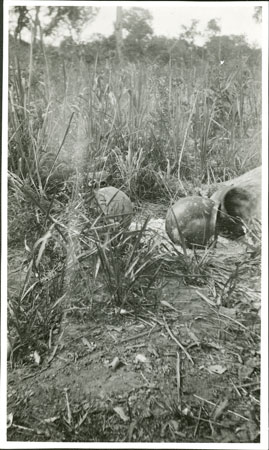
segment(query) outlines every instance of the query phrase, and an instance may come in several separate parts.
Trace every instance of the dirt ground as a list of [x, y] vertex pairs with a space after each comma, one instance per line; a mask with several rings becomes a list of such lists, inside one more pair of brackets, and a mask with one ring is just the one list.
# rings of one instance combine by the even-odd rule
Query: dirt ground
[[[259, 442], [259, 407], [260, 357], [259, 344], [260, 320], [257, 310], [257, 295], [253, 297], [253, 305], [247, 307], [244, 292], [238, 290], [237, 304], [217, 305], [209, 284], [186, 283], [185, 279], [170, 274], [165, 280], [165, 284], [156, 291], [156, 303], [142, 305], [139, 311], [127, 309], [116, 310], [99, 287], [98, 295], [85, 297], [83, 305], [74, 298], [69, 303], [61, 320], [52, 332], [49, 352], [39, 350], [40, 362], [33, 353], [23, 349], [25, 357], [8, 362], [8, 389], [7, 394], [9, 427], [7, 437], [9, 441], [74, 442], [221, 442], [237, 443]], [[16, 257], [11, 254], [9, 285], [9, 295], [13, 295], [20, 278], [22, 257], [18, 251]], [[220, 241], [215, 252], [243, 255], [245, 249], [239, 244]], [[250, 282], [254, 293], [259, 291], [259, 279], [254, 277]], [[159, 229], [163, 222], [156, 216]]]

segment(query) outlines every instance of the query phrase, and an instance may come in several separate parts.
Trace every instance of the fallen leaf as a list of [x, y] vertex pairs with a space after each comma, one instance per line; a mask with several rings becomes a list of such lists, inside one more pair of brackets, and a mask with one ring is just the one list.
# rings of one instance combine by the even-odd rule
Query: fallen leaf
[[238, 440], [235, 434], [230, 430], [224, 429], [222, 429], [220, 430], [221, 436], [219, 440], [220, 442], [225, 443], [238, 442]]
[[240, 436], [240, 439], [243, 433], [244, 440], [248, 441], [247, 440], [248, 438], [245, 427], [243, 425], [242, 427], [238, 427], [235, 429], [235, 433]]
[[190, 330], [190, 329], [186, 327], [189, 337], [199, 346], [200, 345], [200, 341], [199, 340], [195, 334], [195, 333]]
[[251, 357], [253, 358], [249, 358], [245, 363], [246, 366], [254, 368], [259, 368], [260, 366], [260, 358], [258, 357]]
[[242, 379], [242, 381], [246, 379], [253, 373], [254, 369], [253, 367], [245, 366], [241, 366], [239, 369], [239, 376], [241, 381]]
[[46, 419], [42, 420], [46, 423], [53, 423], [57, 420], [60, 419], [60, 416], [56, 416]]
[[212, 365], [208, 367], [208, 370], [213, 373], [218, 374], [222, 374], [227, 371], [227, 368], [220, 365]]
[[86, 401], [85, 404], [84, 402], [82, 406], [84, 411], [87, 411], [90, 407], [90, 403]]
[[89, 411], [88, 409], [84, 414], [85, 415], [81, 416], [77, 423], [76, 422], [75, 429], [78, 429], [83, 423], [86, 419], [88, 415]]
[[259, 315], [260, 314], [261, 306], [261, 302], [259, 301], [255, 301], [253, 302], [252, 303], [252, 308], [258, 311]]
[[186, 416], [192, 416], [193, 414], [190, 409], [189, 407], [185, 407], [182, 411], [182, 414]]
[[132, 436], [134, 431], [137, 424], [137, 422], [136, 421], [132, 421], [129, 427], [128, 432], [128, 442], [131, 442]]
[[146, 363], [147, 361], [147, 359], [145, 355], [143, 354], [137, 354], [135, 358], [135, 363], [141, 362], [142, 363]]
[[175, 420], [170, 420], [170, 422], [169, 422], [172, 427], [175, 431], [178, 431], [179, 429], [179, 423]]
[[88, 347], [89, 351], [92, 352], [96, 349], [96, 344], [93, 342], [90, 343], [85, 337], [82, 337], [82, 341], [84, 345]]
[[36, 351], [34, 351], [33, 358], [34, 356], [34, 360], [37, 365], [41, 364], [40, 363], [41, 358], [38, 352]]
[[237, 312], [235, 308], [229, 308], [221, 306], [220, 305], [219, 311], [220, 313], [232, 318], [235, 318], [237, 314]]
[[50, 438], [51, 435], [49, 430], [46, 428], [45, 431], [45, 436], [46, 438]]
[[113, 409], [120, 417], [124, 422], [126, 422], [130, 419], [129, 418], [125, 413], [122, 407], [114, 407]]
[[224, 411], [227, 407], [229, 402], [228, 399], [225, 399], [218, 405], [214, 413], [213, 414], [212, 419], [215, 421], [222, 415]]
[[26, 239], [24, 239], [24, 243], [26, 251], [30, 253], [31, 253], [31, 250], [26, 241]]
[[161, 429], [160, 435], [163, 439], [165, 434], [166, 429], [169, 425], [169, 422], [168, 422], [164, 424], [163, 424], [161, 428]]
[[162, 305], [167, 307], [175, 311], [179, 311], [168, 302], [164, 300], [160, 302]]
[[107, 325], [107, 327], [106, 325], [107, 329], [117, 331], [119, 333], [121, 332], [123, 328], [122, 326], [118, 326], [117, 328], [117, 326]]
[[221, 350], [222, 352], [226, 352], [225, 351], [221, 345], [212, 341], [208, 341], [210, 342], [203, 342], [203, 345], [206, 346], [213, 348], [217, 350]]
[[111, 363], [110, 362], [109, 367], [111, 367], [114, 372], [121, 364], [121, 363], [118, 357], [115, 357]]
[[12, 426], [13, 420], [13, 413], [11, 413], [7, 415], [7, 428], [10, 428]]
[[9, 339], [7, 339], [7, 360], [9, 360], [11, 353], [12, 349]]
[[101, 266], [101, 261], [99, 257], [98, 258], [96, 264], [94, 278], [96, 280], [99, 270]]
[[147, 349], [149, 353], [150, 353], [157, 357], [158, 359], [159, 355], [157, 351], [154, 346], [153, 346], [150, 344], [149, 344]]
[[254, 421], [250, 421], [245, 424], [246, 427], [249, 435], [249, 438], [251, 442], [255, 442], [255, 441], [260, 434], [260, 430], [259, 429]]

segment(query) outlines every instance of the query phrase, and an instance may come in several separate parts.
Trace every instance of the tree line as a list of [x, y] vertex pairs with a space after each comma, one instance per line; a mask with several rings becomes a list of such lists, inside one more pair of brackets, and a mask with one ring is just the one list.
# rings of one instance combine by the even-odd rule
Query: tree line
[[[88, 42], [83, 42], [82, 37], [83, 30], [94, 21], [99, 12], [99, 8], [66, 6], [60, 7], [39, 7], [15, 6], [12, 11], [13, 19], [13, 38], [17, 41], [21, 41], [21, 35], [25, 29], [31, 32], [32, 40], [37, 40], [42, 45], [46, 42], [56, 40], [60, 44], [56, 46], [51, 44], [45, 45], [52, 54], [65, 54], [65, 59], [70, 59], [77, 56], [84, 59], [86, 63], [106, 62], [121, 63], [128, 62], [135, 63], [139, 62], [159, 65], [174, 64], [187, 67], [191, 67], [200, 61], [206, 61], [212, 64], [217, 63], [221, 64], [227, 60], [237, 60], [243, 57], [248, 59], [248, 65], [254, 66], [260, 63], [261, 55], [261, 50], [249, 45], [243, 35], [223, 35], [218, 19], [211, 19], [202, 33], [199, 29], [199, 21], [193, 19], [189, 26], [182, 25], [178, 37], [171, 38], [154, 35], [152, 23], [153, 19], [151, 14], [148, 10], [138, 7], [125, 10], [120, 7], [117, 8], [113, 33], [108, 37], [98, 33]], [[261, 22], [261, 8], [257, 6], [254, 10], [253, 18], [256, 22]], [[197, 45], [197, 37], [203, 37], [204, 45]]]

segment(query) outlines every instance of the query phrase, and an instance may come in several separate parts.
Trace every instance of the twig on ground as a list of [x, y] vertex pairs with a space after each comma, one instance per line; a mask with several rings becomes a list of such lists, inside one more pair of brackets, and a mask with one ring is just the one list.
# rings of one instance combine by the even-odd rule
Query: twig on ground
[[66, 399], [67, 415], [67, 422], [70, 426], [72, 422], [72, 417], [69, 401], [68, 394], [68, 390], [66, 387], [64, 390]]
[[226, 398], [217, 405], [216, 406], [215, 410], [212, 415], [212, 419], [215, 421], [217, 421], [221, 416], [227, 407], [229, 403], [229, 402], [228, 398]]
[[177, 385], [178, 401], [180, 409], [181, 409], [181, 370], [180, 372], [181, 366], [180, 356], [178, 352], [177, 353], [177, 358], [176, 371], [177, 381]]
[[[215, 407], [217, 406], [216, 404], [195, 394], [193, 394], [193, 396], [200, 400], [205, 402]], [[251, 420], [250, 419], [235, 412], [231, 410], [227, 410], [227, 412], [234, 415], [247, 421]]]
[[61, 333], [59, 337], [56, 345], [55, 346], [51, 355], [48, 359], [48, 366], [51, 363], [55, 356], [60, 342], [64, 333], [65, 329], [61, 332]]
[[178, 340], [173, 334], [170, 329], [166, 321], [164, 316], [163, 315], [163, 319], [165, 327], [167, 331], [170, 336], [177, 344], [185, 354], [192, 364], [194, 365], [194, 362], [190, 355], [185, 348]]
[[230, 381], [234, 389], [239, 397], [243, 397], [242, 396], [236, 385], [234, 383], [232, 379]]
[[253, 331], [248, 328], [238, 321], [222, 313], [218, 312], [215, 312], [219, 315], [226, 318], [235, 323], [239, 326], [243, 328], [245, 330], [252, 334], [253, 334], [258, 337], [259, 337], [259, 335]]
[[48, 366], [45, 367], [38, 371], [34, 373], [29, 374], [25, 376], [22, 379], [21, 377], [21, 381], [23, 381], [27, 379], [35, 377], [39, 375], [43, 372], [47, 370], [50, 367]]
[[118, 344], [121, 344], [131, 340], [137, 339], [144, 336], [148, 335], [150, 333], [154, 333], [159, 330], [157, 328], [156, 330], [148, 331], [137, 334], [137, 335], [126, 338], [118, 342]]
[[137, 344], [126, 346], [125, 349], [126, 350], [137, 348], [147, 347], [146, 346], [148, 345], [145, 343], [140, 343], [142, 344]]
[[146, 381], [148, 387], [150, 384], [149, 380], [145, 377], [145, 376], [141, 370], [140, 373], [143, 379]]
[[225, 318], [233, 322], [245, 330], [249, 332], [254, 335], [259, 337], [259, 335], [251, 330], [245, 326], [240, 322], [220, 312], [215, 309], [217, 305], [213, 302], [208, 299], [205, 295], [196, 290], [196, 293], [207, 303], [211, 306], [211, 308], [215, 313], [216, 314]]
[[32, 432], [36, 432], [34, 429], [19, 425], [13, 424], [12, 423], [12, 427], [20, 429], [26, 431]]
[[197, 290], [195, 292], [205, 301], [211, 306], [214, 306], [215, 308], [216, 305], [213, 301], [209, 300], [205, 295], [201, 293]]
[[194, 437], [196, 437], [197, 432], [199, 428], [201, 419], [201, 414], [203, 406], [203, 404], [200, 406], [199, 413], [196, 425], [194, 432]]

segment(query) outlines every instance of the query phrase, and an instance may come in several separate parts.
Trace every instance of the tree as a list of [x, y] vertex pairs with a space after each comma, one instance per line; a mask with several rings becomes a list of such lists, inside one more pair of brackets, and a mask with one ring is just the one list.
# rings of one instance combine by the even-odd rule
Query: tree
[[208, 22], [206, 31], [209, 36], [209, 38], [216, 37], [218, 36], [218, 57], [219, 63], [222, 59], [223, 61], [222, 50], [222, 45], [220, 33], [221, 32], [221, 28], [218, 22], [219, 19], [212, 19]]
[[261, 6], [257, 6], [254, 8], [254, 12], [253, 16], [254, 20], [258, 23], [261, 23], [262, 21], [262, 8]]
[[170, 58], [169, 49], [170, 40], [167, 37], [163, 36], [153, 36], [150, 40], [150, 41], [147, 47], [147, 57], [151, 62], [161, 64], [166, 64], [168, 63]]
[[180, 40], [184, 40], [188, 45], [189, 49], [189, 56], [188, 61], [186, 61], [188, 65], [192, 66], [193, 64], [193, 59], [195, 59], [195, 50], [196, 52], [195, 42], [196, 38], [201, 35], [201, 32], [197, 29], [199, 22], [198, 20], [193, 19], [190, 26], [189, 27], [184, 25], [181, 27], [183, 31], [179, 36]]
[[67, 34], [77, 43], [80, 39], [80, 35], [86, 23], [88, 25], [94, 19], [98, 12], [100, 8], [88, 7], [68, 6], [64, 6], [60, 7], [48, 6], [48, 15], [51, 19], [47, 26], [44, 29], [44, 34], [47, 36], [57, 32], [60, 29], [62, 37]]
[[220, 19], [212, 19], [208, 22], [207, 26], [207, 30], [206, 30], [210, 36], [213, 36], [219, 34], [221, 32], [221, 28], [217, 21]]
[[151, 26], [152, 17], [149, 11], [142, 8], [135, 7], [128, 10], [123, 11], [122, 26], [123, 29], [127, 35], [124, 40], [124, 51], [129, 60], [134, 60], [144, 55], [150, 38], [153, 34], [153, 30]]
[[118, 60], [120, 64], [122, 61], [122, 48], [123, 44], [122, 37], [122, 7], [118, 6], [117, 7], [117, 13], [115, 27], [115, 35], [117, 47], [117, 50]]
[[[232, 61], [238, 58], [242, 54], [249, 55], [250, 49], [243, 35], [221, 35], [219, 36], [213, 36], [206, 42], [205, 47], [207, 54], [211, 56], [212, 59], [216, 61], [220, 60], [220, 55], [222, 60]], [[220, 53], [220, 42], [221, 44], [221, 56]]]
[[197, 30], [197, 29], [199, 22], [199, 21], [194, 19], [191, 21], [191, 25], [189, 27], [184, 25], [181, 27], [183, 31], [180, 35], [180, 39], [181, 38], [185, 40], [192, 46], [194, 46], [195, 38], [201, 35], [201, 32]]
[[17, 19], [17, 23], [14, 34], [15, 38], [18, 36], [20, 36], [21, 32], [24, 28], [29, 29], [30, 25], [30, 21], [29, 10], [26, 6], [16, 6], [15, 5], [14, 10], [15, 15], [18, 15]]
[[25, 30], [30, 30], [32, 26], [36, 26], [37, 22], [42, 30], [42, 32], [45, 37], [49, 37], [57, 35], [62, 39], [66, 37], [72, 37], [73, 41], [80, 41], [80, 34], [84, 26], [92, 21], [98, 13], [99, 9], [94, 7], [66, 6], [61, 7], [49, 6], [38, 6], [38, 14], [36, 7], [16, 6], [10, 9], [10, 30], [14, 29], [14, 38], [21, 37], [21, 32]]
[[151, 26], [152, 16], [148, 10], [139, 7], [135, 7], [128, 10], [123, 11], [123, 20], [122, 24], [123, 28], [127, 31], [129, 37], [130, 37], [134, 40], [142, 40], [147, 38], [153, 34], [153, 30]]

